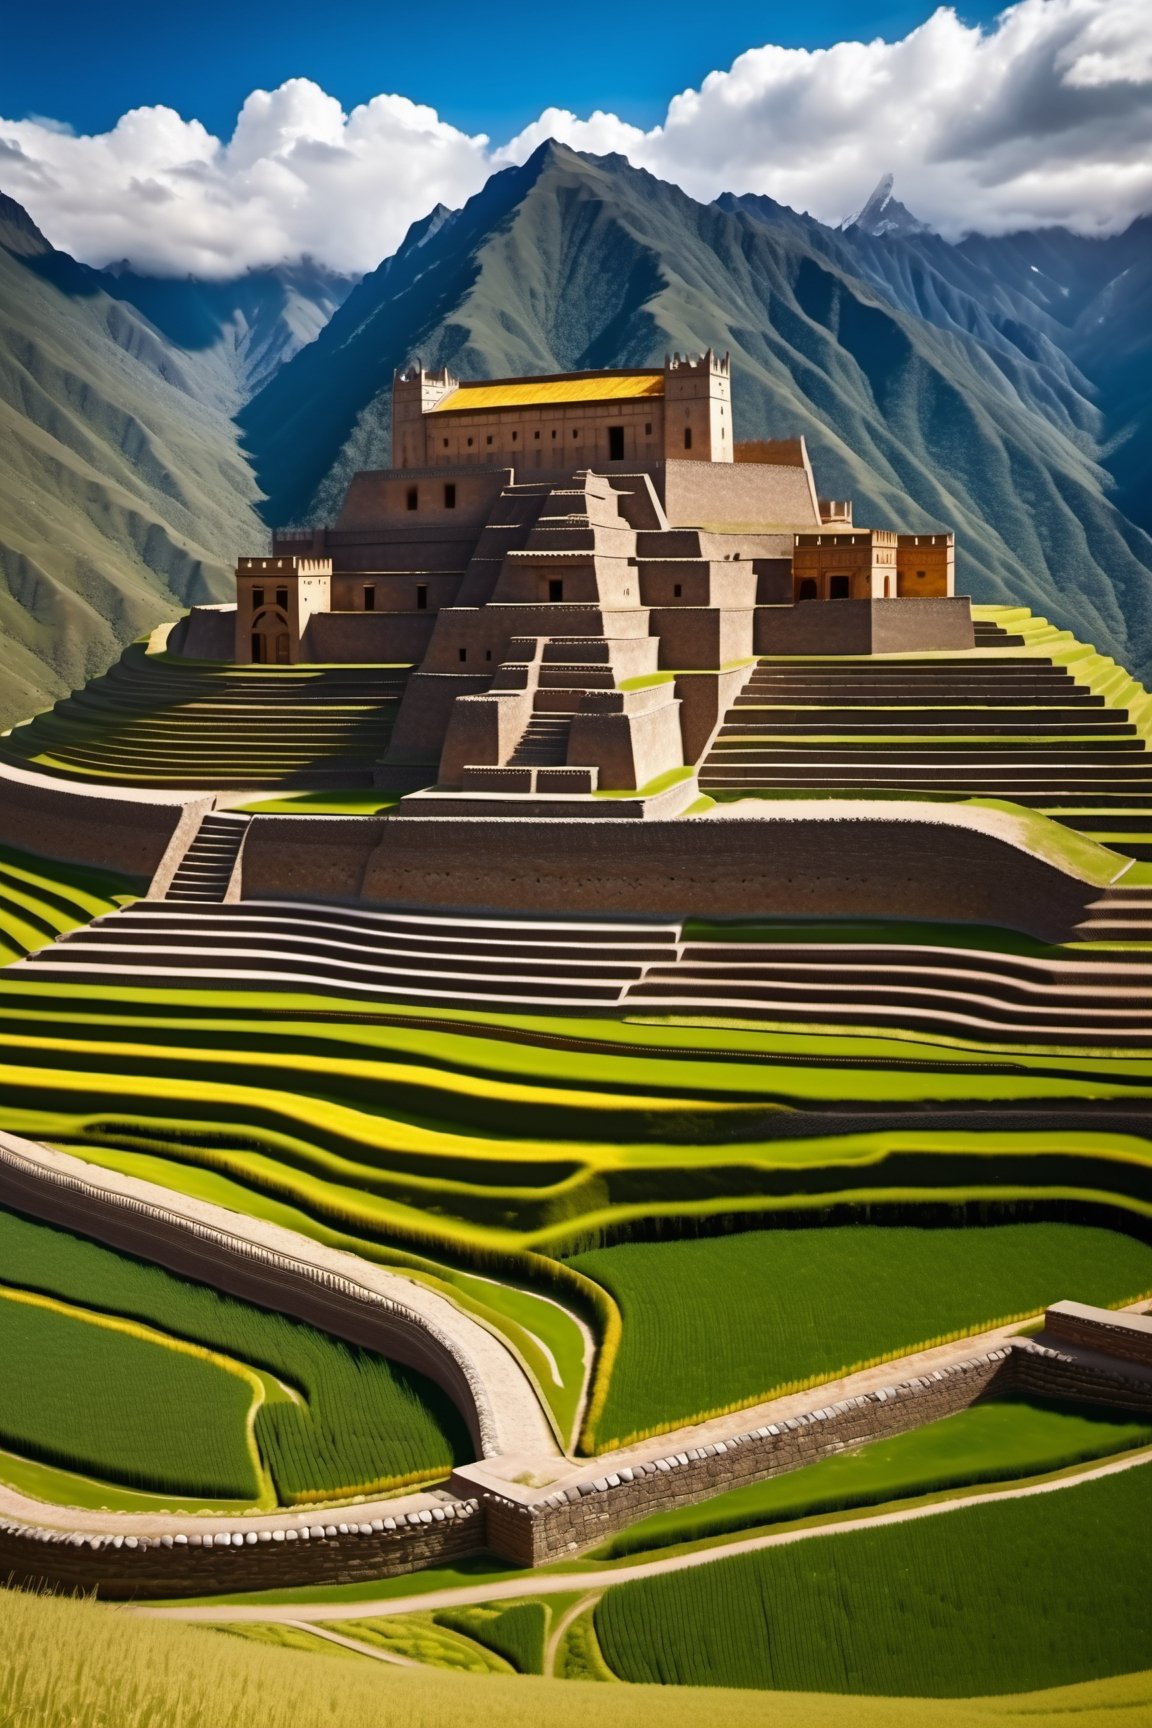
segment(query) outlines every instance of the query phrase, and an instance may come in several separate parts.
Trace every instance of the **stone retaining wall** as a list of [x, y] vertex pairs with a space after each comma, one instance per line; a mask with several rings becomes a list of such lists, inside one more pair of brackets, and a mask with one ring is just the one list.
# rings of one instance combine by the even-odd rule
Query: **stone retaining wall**
[[1071, 1302], [1063, 1302], [1052, 1306], [1046, 1312], [1045, 1333], [1049, 1337], [1152, 1369], [1152, 1316], [1111, 1311]]
[[156, 791], [122, 790], [62, 781], [6, 765], [0, 765], [0, 842], [48, 858], [114, 871], [150, 881], [161, 862], [186, 808], [192, 806], [198, 816], [213, 806], [212, 795]]
[[482, 1480], [489, 1550], [518, 1564], [536, 1565], [586, 1549], [641, 1519], [697, 1503], [719, 1493], [791, 1471], [845, 1447], [913, 1429], [964, 1409], [981, 1397], [1007, 1390], [1013, 1376], [1012, 1349], [1007, 1346], [889, 1388], [877, 1390], [724, 1440], [623, 1467], [531, 1502], [498, 1494], [481, 1468], [457, 1470], [450, 1485], [473, 1491]]
[[93, 1590], [106, 1598], [174, 1597], [314, 1584], [371, 1581], [447, 1564], [483, 1550], [483, 1522], [477, 1500], [454, 1500], [397, 1518], [379, 1517], [364, 1523], [347, 1522], [357, 1508], [322, 1514], [329, 1522], [302, 1523], [295, 1527], [201, 1534], [188, 1518], [173, 1533], [151, 1536], [100, 1535], [0, 1523], [0, 1576], [30, 1587]]
[[464, 1415], [480, 1455], [496, 1449], [486, 1391], [471, 1363], [461, 1359], [448, 1338], [423, 1317], [366, 1286], [253, 1241], [83, 1179], [22, 1154], [14, 1137], [0, 1134], [0, 1203], [103, 1242], [233, 1295], [300, 1319], [351, 1343], [368, 1348], [421, 1372], [442, 1388]]

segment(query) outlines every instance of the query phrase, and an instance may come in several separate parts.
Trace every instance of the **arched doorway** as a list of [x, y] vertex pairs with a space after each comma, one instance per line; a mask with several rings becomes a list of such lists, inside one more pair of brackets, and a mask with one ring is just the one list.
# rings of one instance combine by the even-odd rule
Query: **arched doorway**
[[819, 591], [817, 579], [811, 577], [801, 578], [798, 584], [796, 597], [798, 601], [819, 599]]
[[251, 638], [251, 655], [253, 664], [271, 664], [286, 665], [291, 663], [291, 642], [288, 621], [283, 612], [268, 609], [258, 614], [253, 619]]

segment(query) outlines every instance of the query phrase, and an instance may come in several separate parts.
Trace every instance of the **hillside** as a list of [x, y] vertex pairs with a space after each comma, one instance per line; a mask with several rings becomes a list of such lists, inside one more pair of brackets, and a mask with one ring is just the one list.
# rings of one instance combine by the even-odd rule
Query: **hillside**
[[354, 470], [387, 462], [391, 371], [415, 354], [473, 377], [658, 362], [668, 349], [730, 348], [738, 380], [736, 432], [741, 438], [806, 434], [826, 493], [855, 496], [861, 520], [918, 528], [950, 524], [959, 534], [959, 582], [982, 601], [1019, 600], [1066, 624], [1138, 670], [1146, 668], [1152, 621], [1152, 540], [1117, 508], [1103, 458], [1112, 443], [1133, 455], [1139, 441], [1121, 438], [1121, 389], [1111, 420], [1073, 352], [1066, 326], [1018, 284], [1032, 260], [1005, 265], [1005, 285], [981, 256], [925, 234], [834, 233], [767, 200], [726, 198], [706, 207], [617, 157], [594, 158], [548, 143], [524, 165], [498, 174], [458, 212], [438, 211], [411, 231], [400, 250], [354, 290], [315, 343], [285, 365], [240, 415], [271, 522], [331, 518]]
[[256, 489], [219, 386], [195, 356], [181, 354], [134, 308], [108, 294], [105, 278], [52, 248], [19, 206], [0, 198], [0, 428], [6, 457], [0, 475], [0, 719], [7, 725], [106, 668], [130, 638], [193, 602], [222, 599], [229, 589], [229, 569], [238, 547], [261, 545], [264, 531], [255, 513]]

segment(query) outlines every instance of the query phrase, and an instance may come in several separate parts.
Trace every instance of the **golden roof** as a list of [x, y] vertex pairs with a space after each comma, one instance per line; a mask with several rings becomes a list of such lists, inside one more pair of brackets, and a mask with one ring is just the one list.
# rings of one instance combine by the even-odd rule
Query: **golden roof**
[[542, 377], [507, 381], [462, 383], [433, 408], [431, 412], [476, 412], [500, 409], [536, 407], [664, 396], [664, 375], [663, 371], [587, 374], [565, 377]]

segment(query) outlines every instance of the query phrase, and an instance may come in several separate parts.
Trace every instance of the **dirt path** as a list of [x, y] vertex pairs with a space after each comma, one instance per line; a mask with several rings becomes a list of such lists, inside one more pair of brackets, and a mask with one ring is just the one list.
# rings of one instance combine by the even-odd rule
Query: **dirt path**
[[556, 1619], [548, 1638], [543, 1659], [542, 1672], [545, 1677], [555, 1677], [555, 1664], [563, 1637], [574, 1620], [597, 1599], [598, 1592], [592, 1591], [584, 1595], [566, 1610]]
[[283, 1623], [296, 1629], [354, 1652], [393, 1665], [414, 1668], [427, 1667], [415, 1659], [398, 1654], [336, 1632], [329, 1628], [315, 1623], [289, 1620]]
[[926, 1505], [720, 1543], [708, 1549], [583, 1573], [529, 1574], [493, 1583], [441, 1589], [414, 1596], [350, 1603], [331, 1601], [314, 1604], [189, 1606], [130, 1610], [147, 1616], [194, 1621], [282, 1621], [310, 1627], [314, 1620], [362, 1619], [541, 1595], [601, 1590], [610, 1586], [713, 1564], [722, 1559], [808, 1540], [903, 1523], [1004, 1500], [1013, 1500], [1063, 1491], [1077, 1485], [1152, 1463], [1152, 1447], [1053, 1480], [953, 1497]]

